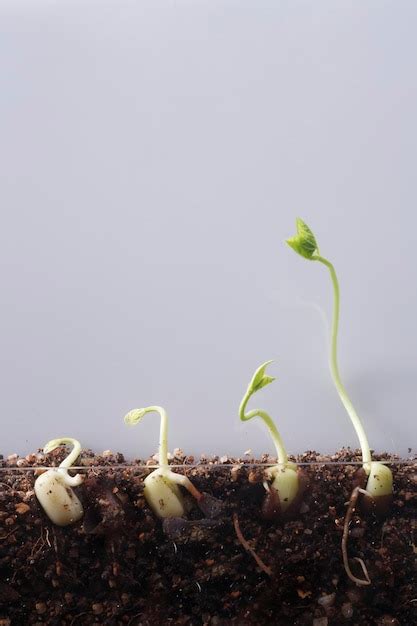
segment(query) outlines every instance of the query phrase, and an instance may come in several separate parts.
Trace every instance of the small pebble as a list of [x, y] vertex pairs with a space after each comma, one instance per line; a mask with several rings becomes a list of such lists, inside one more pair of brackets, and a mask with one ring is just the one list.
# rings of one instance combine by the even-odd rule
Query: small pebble
[[34, 491], [32, 490], [30, 490], [26, 492], [23, 497], [23, 501], [26, 502], [30, 501], [34, 495]]
[[350, 619], [353, 615], [353, 607], [351, 603], [343, 603], [342, 608], [341, 606], [342, 615], [345, 617], [343, 618]]
[[263, 481], [263, 473], [262, 471], [258, 469], [259, 470], [251, 470], [248, 475], [248, 481], [253, 484], [258, 483]]
[[22, 502], [15, 504], [15, 508], [16, 512], [20, 515], [23, 515], [30, 511], [30, 506], [23, 502]]
[[46, 613], [47, 609], [47, 605], [43, 602], [39, 602], [35, 604], [35, 606], [37, 613], [42, 615], [42, 614]]
[[325, 608], [327, 608], [333, 605], [336, 597], [336, 593], [334, 591], [333, 593], [327, 594], [322, 595], [318, 600], [318, 603]]
[[313, 626], [328, 626], [328, 618], [326, 617], [322, 617], [320, 618], [315, 618], [313, 621]]
[[103, 613], [103, 605], [99, 603], [94, 603], [92, 606], [92, 610], [95, 615], [99, 615]]
[[234, 482], [236, 482], [240, 473], [241, 466], [239, 465], [234, 465], [231, 470], [231, 480]]
[[351, 602], [353, 604], [357, 604], [361, 599], [361, 595], [362, 595], [360, 591], [356, 589], [352, 589], [347, 591], [346, 594]]

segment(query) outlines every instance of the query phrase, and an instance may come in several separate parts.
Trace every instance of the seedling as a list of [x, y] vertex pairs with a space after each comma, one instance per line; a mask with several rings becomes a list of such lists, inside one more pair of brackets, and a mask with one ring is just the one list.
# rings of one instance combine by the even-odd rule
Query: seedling
[[43, 473], [36, 479], [34, 487], [35, 493], [37, 498], [48, 517], [55, 524], [59, 526], [65, 526], [77, 522], [83, 515], [84, 511], [80, 501], [72, 488], [80, 485], [83, 481], [83, 477], [79, 474], [72, 476], [68, 474], [68, 470], [78, 457], [81, 451], [81, 446], [79, 442], [72, 438], [62, 437], [50, 441], [44, 446], [43, 453], [48, 454], [61, 445], [66, 444], [72, 445], [73, 449], [57, 468], [50, 469]]
[[239, 416], [242, 421], [247, 421], [255, 417], [261, 418], [268, 429], [276, 449], [278, 464], [268, 468], [265, 473], [267, 479], [263, 484], [268, 494], [264, 503], [263, 510], [265, 517], [270, 518], [286, 515], [293, 511], [300, 499], [305, 487], [304, 480], [300, 480], [300, 476], [296, 464], [290, 462], [281, 436], [274, 422], [268, 413], [261, 409], [254, 409], [246, 413], [246, 407], [249, 400], [256, 392], [273, 382], [275, 378], [266, 374], [266, 368], [273, 361], [267, 361], [256, 370], [249, 385], [240, 405]]
[[168, 418], [166, 410], [159, 406], [150, 406], [145, 408], [135, 409], [128, 412], [124, 419], [127, 425], [136, 425], [147, 413], [156, 412], [160, 417], [160, 436], [159, 443], [158, 468], [146, 477], [144, 484], [144, 495], [150, 507], [158, 517], [165, 518], [182, 517], [185, 513], [185, 505], [183, 496], [179, 487], [184, 487], [200, 504], [204, 497], [186, 476], [175, 473], [169, 469], [167, 448]]
[[310, 229], [299, 217], [296, 222], [297, 234], [293, 237], [287, 240], [288, 245], [301, 256], [311, 261], [316, 261], [326, 266], [329, 270], [332, 282], [334, 298], [333, 303], [333, 316], [331, 336], [330, 365], [331, 374], [336, 388], [342, 402], [352, 422], [358, 437], [362, 453], [363, 469], [367, 478], [364, 501], [365, 509], [369, 509], [371, 505], [375, 512], [381, 514], [387, 511], [392, 499], [393, 485], [392, 472], [387, 466], [379, 462], [372, 461], [371, 453], [367, 437], [362, 423], [356, 411], [340, 378], [337, 354], [337, 346], [340, 304], [340, 293], [338, 280], [334, 267], [330, 261], [320, 255], [319, 249], [314, 235]]

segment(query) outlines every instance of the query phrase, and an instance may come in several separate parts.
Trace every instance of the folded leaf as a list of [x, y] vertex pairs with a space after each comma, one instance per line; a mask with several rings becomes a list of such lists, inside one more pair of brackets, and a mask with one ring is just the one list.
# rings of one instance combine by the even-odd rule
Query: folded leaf
[[146, 414], [146, 410], [143, 408], [139, 409], [134, 409], [130, 411], [125, 415], [124, 420], [126, 424], [133, 425], [137, 424], [144, 416]]
[[251, 395], [271, 383], [275, 380], [275, 378], [265, 374], [266, 367], [273, 361], [267, 361], [258, 368], [253, 376], [248, 389]]
[[314, 254], [318, 249], [317, 243], [314, 235], [311, 230], [305, 222], [299, 218], [297, 218], [296, 223], [297, 235], [286, 240], [287, 244], [296, 252], [305, 258], [310, 259], [312, 258]]

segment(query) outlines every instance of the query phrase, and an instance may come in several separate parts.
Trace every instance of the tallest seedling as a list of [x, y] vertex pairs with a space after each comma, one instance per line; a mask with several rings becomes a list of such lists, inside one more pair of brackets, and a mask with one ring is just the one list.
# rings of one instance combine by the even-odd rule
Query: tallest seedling
[[329, 271], [333, 287], [334, 298], [333, 317], [331, 336], [330, 365], [331, 373], [336, 389], [357, 433], [362, 452], [363, 468], [367, 476], [366, 493], [374, 502], [376, 510], [384, 510], [391, 499], [392, 493], [392, 474], [390, 469], [382, 463], [372, 461], [370, 448], [363, 425], [356, 411], [340, 378], [337, 356], [337, 345], [340, 304], [340, 293], [338, 280], [334, 267], [331, 262], [321, 255], [314, 235], [310, 229], [299, 217], [296, 222], [297, 234], [293, 237], [287, 240], [288, 245], [301, 256], [308, 260], [318, 262], [326, 266]]

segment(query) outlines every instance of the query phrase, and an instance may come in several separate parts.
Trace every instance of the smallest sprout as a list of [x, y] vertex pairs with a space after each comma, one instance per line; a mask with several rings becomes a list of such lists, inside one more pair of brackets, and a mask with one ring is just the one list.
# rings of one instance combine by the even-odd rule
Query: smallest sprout
[[72, 487], [79, 486], [83, 481], [83, 477], [79, 474], [72, 476], [68, 475], [68, 470], [78, 457], [81, 451], [81, 446], [79, 442], [72, 438], [62, 437], [50, 441], [45, 445], [43, 450], [46, 455], [61, 445], [66, 444], [72, 445], [73, 449], [59, 466], [59, 468], [52, 468], [43, 473], [36, 479], [34, 487], [35, 493], [37, 498], [48, 517], [55, 524], [59, 526], [65, 526], [77, 522], [83, 515], [84, 511], [81, 503], [74, 491]]
[[158, 469], [149, 474], [144, 481], [144, 495], [149, 505], [155, 514], [161, 518], [183, 517], [185, 513], [185, 505], [183, 495], [178, 487], [183, 487], [190, 492], [193, 497], [200, 503], [203, 498], [203, 494], [199, 492], [187, 477], [176, 473], [169, 469], [167, 447], [168, 416], [165, 410], [159, 406], [150, 406], [145, 408], [135, 409], [128, 412], [124, 419], [126, 424], [131, 425], [136, 425], [147, 413], [154, 412], [158, 413], [161, 419], [160, 426], [159, 457]]
[[275, 378], [265, 374], [266, 368], [273, 361], [267, 361], [256, 370], [249, 385], [240, 405], [239, 416], [242, 421], [247, 421], [255, 417], [260, 417], [266, 425], [270, 433], [276, 449], [278, 464], [266, 470], [266, 477], [273, 483], [263, 482], [264, 486], [268, 494], [265, 500], [263, 509], [265, 517], [272, 518], [292, 512], [299, 501], [305, 486], [304, 481], [300, 479], [296, 464], [288, 461], [288, 456], [280, 434], [273, 420], [265, 410], [255, 409], [245, 413], [247, 402], [256, 392], [273, 382]]

